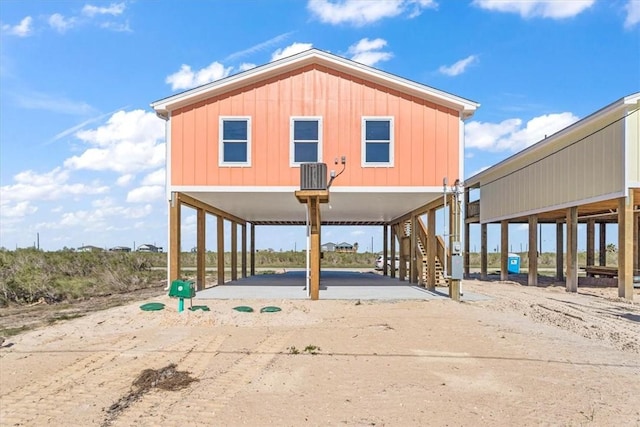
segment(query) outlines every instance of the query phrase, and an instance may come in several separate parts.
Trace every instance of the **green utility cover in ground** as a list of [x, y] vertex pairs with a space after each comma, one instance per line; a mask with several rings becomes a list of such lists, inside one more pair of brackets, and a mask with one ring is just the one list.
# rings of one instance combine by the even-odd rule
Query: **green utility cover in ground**
[[140, 309], [144, 311], [154, 311], [163, 310], [165, 306], [163, 303], [151, 302], [153, 303], [147, 303], [140, 306]]
[[233, 309], [240, 312], [252, 312], [254, 311], [253, 308], [252, 308], [248, 306], [236, 306], [238, 307], [234, 307]]
[[261, 309], [260, 312], [263, 313], [267, 312], [268, 313], [273, 312], [277, 312], [281, 311], [281, 308], [274, 306], [266, 306]]

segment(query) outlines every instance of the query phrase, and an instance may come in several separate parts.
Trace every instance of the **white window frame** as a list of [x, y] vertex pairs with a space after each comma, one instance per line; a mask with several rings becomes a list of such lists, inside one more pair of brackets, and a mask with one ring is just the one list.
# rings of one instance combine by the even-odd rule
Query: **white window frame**
[[[394, 145], [395, 135], [394, 116], [363, 116], [361, 126], [361, 167], [394, 167]], [[389, 147], [389, 162], [366, 162], [366, 146], [367, 142], [366, 137], [366, 123], [369, 121], [389, 121], [390, 140], [388, 141]], [[387, 141], [376, 141], [370, 143], [387, 143]]]
[[318, 163], [322, 162], [323, 144], [323, 120], [322, 116], [290, 116], [290, 167], [299, 167], [303, 162], [295, 162], [295, 154], [294, 131], [294, 123], [297, 121], [318, 121], [317, 161]]
[[[250, 167], [251, 165], [252, 129], [251, 116], [219, 116], [218, 158], [219, 162], [218, 163], [219, 167]], [[224, 130], [224, 121], [247, 121], [247, 158], [246, 162], [236, 162], [224, 161], [224, 142], [223, 138]]]

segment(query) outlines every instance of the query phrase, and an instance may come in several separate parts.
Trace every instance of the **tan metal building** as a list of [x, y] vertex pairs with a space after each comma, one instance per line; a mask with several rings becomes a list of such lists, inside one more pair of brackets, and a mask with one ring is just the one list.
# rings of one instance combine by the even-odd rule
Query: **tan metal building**
[[[508, 223], [529, 223], [529, 285], [537, 285], [537, 223], [556, 223], [557, 276], [564, 279], [563, 252], [566, 253], [566, 285], [568, 291], [577, 292], [578, 280], [577, 249], [578, 223], [587, 223], [587, 263], [583, 267], [589, 275], [618, 277], [619, 296], [632, 300], [634, 276], [639, 276], [640, 253], [638, 246], [640, 191], [640, 92], [618, 100], [570, 126], [466, 180], [466, 206], [465, 235], [469, 236], [470, 226], [478, 223], [481, 227], [481, 277], [487, 277], [487, 223], [501, 223], [501, 277], [506, 280], [508, 273]], [[607, 267], [604, 256], [606, 223], [618, 223], [618, 267]], [[600, 258], [597, 266], [595, 262], [595, 224], [600, 226]], [[469, 193], [479, 189], [479, 200], [471, 201]], [[465, 266], [468, 275], [469, 265], [467, 255]], [[562, 243], [566, 228], [566, 248]], [[468, 238], [465, 253], [469, 252]]]

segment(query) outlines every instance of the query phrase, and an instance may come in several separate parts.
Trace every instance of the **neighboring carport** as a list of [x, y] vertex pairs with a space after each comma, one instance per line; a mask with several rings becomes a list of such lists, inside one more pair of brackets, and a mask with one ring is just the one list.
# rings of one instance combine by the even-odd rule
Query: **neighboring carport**
[[[578, 223], [586, 223], [587, 261], [584, 267], [588, 275], [618, 277], [619, 297], [632, 299], [634, 280], [638, 281], [640, 258], [640, 252], [638, 248], [640, 204], [640, 92], [621, 99], [492, 167], [466, 180], [465, 202], [466, 206], [465, 235], [469, 236], [470, 226], [478, 223], [481, 227], [481, 277], [487, 277], [487, 224], [499, 223], [501, 227], [501, 280], [507, 279], [509, 246], [508, 225], [512, 223], [528, 223], [528, 237], [529, 285], [537, 285], [538, 235], [538, 223], [556, 224], [557, 279], [565, 279], [567, 291], [576, 292], [578, 285]], [[618, 224], [618, 264], [616, 268], [606, 266], [606, 224]], [[599, 263], [595, 264], [595, 224], [599, 226]], [[566, 253], [566, 278], [563, 269], [563, 253]], [[467, 256], [464, 270], [469, 274], [469, 264]], [[466, 254], [469, 250], [469, 239], [466, 239]], [[562, 240], [566, 233], [566, 248]]]

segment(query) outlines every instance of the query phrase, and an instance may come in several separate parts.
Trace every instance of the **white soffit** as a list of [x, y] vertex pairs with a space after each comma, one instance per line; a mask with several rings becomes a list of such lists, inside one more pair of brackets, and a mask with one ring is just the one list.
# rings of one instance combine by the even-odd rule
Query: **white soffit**
[[[434, 200], [443, 197], [435, 188], [430, 192], [408, 191], [404, 192], [394, 191], [386, 191], [381, 187], [377, 192], [350, 190], [330, 190], [330, 203], [322, 204], [321, 209], [322, 221], [334, 223], [377, 223], [386, 222], [401, 216]], [[306, 217], [306, 205], [299, 202], [294, 194], [294, 190], [277, 190], [272, 188], [267, 191], [191, 191], [174, 189], [216, 208], [248, 221], [261, 223], [276, 222], [304, 222]]]

